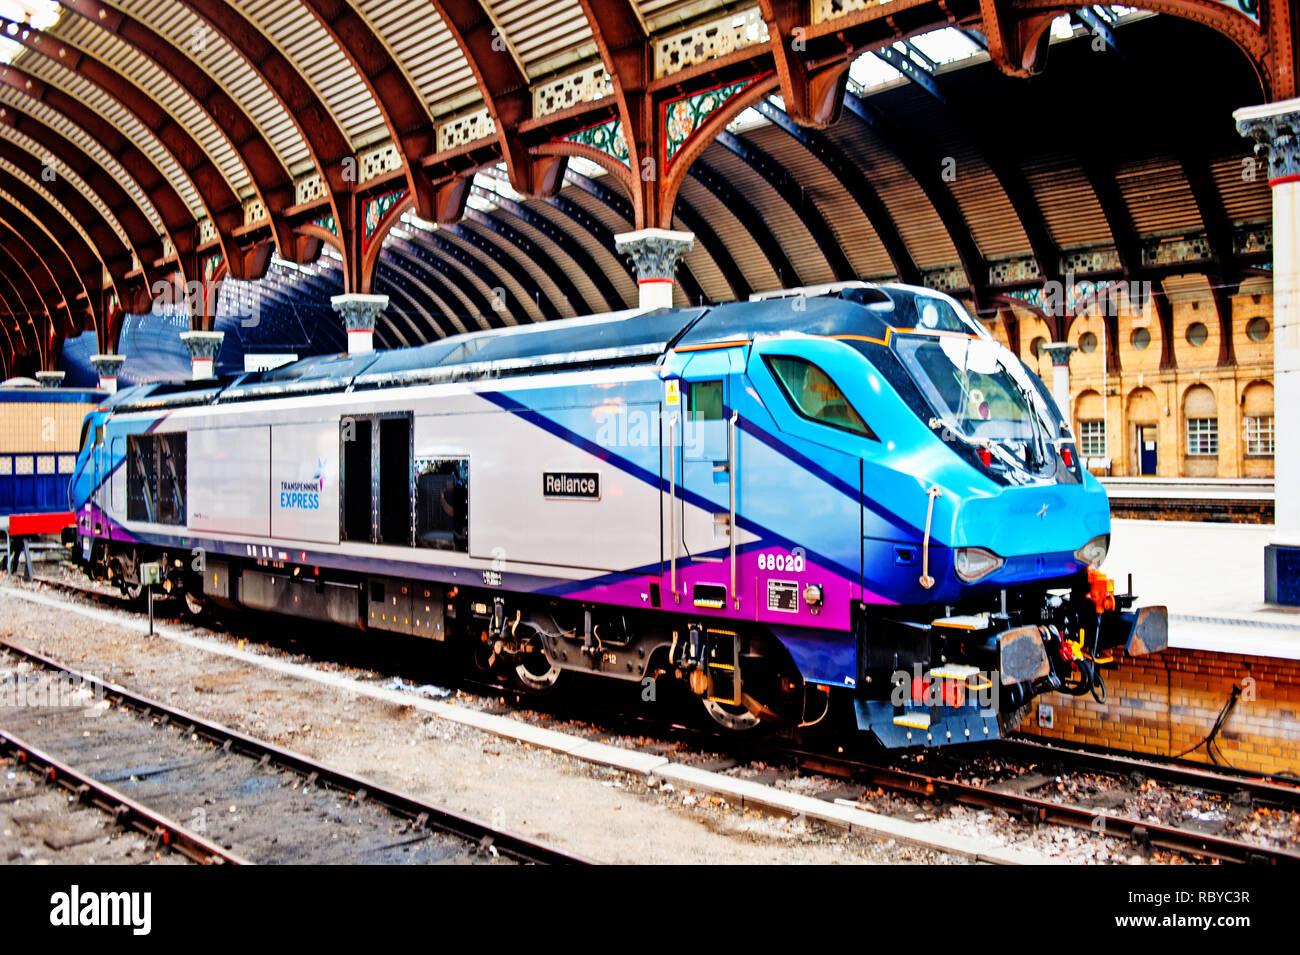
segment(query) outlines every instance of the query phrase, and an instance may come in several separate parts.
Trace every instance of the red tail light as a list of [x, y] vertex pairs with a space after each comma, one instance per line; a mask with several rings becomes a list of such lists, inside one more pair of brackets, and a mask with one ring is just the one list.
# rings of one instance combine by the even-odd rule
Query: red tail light
[[1062, 447], [1060, 452], [1063, 461], [1067, 467], [1073, 467], [1073, 454], [1071, 448], [1067, 447]]
[[978, 451], [978, 456], [985, 467], [991, 466], [992, 460], [992, 454], [990, 450], [986, 448], [980, 448]]

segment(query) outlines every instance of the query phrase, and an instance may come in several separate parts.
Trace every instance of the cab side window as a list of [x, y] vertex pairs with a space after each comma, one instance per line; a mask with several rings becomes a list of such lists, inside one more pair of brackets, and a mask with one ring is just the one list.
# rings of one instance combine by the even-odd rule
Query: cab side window
[[764, 356], [764, 361], [795, 410], [802, 416], [811, 420], [877, 440], [877, 436], [830, 377], [819, 367], [806, 360], [789, 356]]

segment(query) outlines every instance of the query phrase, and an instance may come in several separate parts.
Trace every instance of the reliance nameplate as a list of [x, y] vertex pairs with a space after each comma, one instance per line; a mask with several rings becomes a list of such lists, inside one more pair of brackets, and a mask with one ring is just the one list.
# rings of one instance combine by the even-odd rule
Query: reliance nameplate
[[584, 500], [600, 500], [600, 475], [594, 472], [543, 472], [543, 493], [545, 497]]

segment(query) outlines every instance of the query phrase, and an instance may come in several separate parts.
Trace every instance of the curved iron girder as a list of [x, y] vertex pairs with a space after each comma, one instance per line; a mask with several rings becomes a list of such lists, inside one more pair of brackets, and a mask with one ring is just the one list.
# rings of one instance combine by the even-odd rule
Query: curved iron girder
[[[297, 129], [322, 179], [343, 251], [344, 289], [349, 292], [360, 290], [362, 249], [361, 218], [353, 180], [344, 161], [354, 159], [352, 147], [336, 119], [305, 79], [296, 65], [250, 20], [226, 0], [178, 0], [219, 34], [262, 80], [269, 92], [276, 97]], [[90, 5], [90, 0], [69, 0], [74, 3]]]
[[[292, 230], [282, 213], [295, 202], [294, 183], [278, 155], [246, 113], [192, 57], [180, 50], [147, 25], [114, 8], [106, 8], [108, 14], [102, 19], [97, 15], [102, 6], [87, 0], [61, 0], [65, 8], [94, 23], [141, 53], [185, 90], [228, 140], [248, 172], [257, 194], [266, 206], [277, 251], [286, 258], [291, 258], [295, 247]], [[136, 110], [121, 93], [133, 89], [133, 85], [102, 63], [90, 60], [88, 54], [73, 51], [72, 59], [81, 75], [105, 89], [129, 109]], [[146, 123], [161, 139], [163, 127]], [[178, 126], [169, 114], [166, 120]], [[240, 278], [258, 277], [236, 274]]]
[[433, 306], [428, 315], [432, 322], [428, 330], [434, 334], [425, 339], [429, 341], [459, 334], [460, 331], [448, 316], [454, 315], [459, 319], [461, 315], [459, 310], [452, 307], [449, 303], [458, 301], [455, 295], [430, 272], [426, 270], [419, 276], [404, 266], [403, 262], [409, 261], [406, 253], [397, 253], [392, 251], [387, 253], [380, 263], [380, 267], [394, 270], [419, 289]]
[[[182, 260], [195, 248], [197, 237], [196, 223], [188, 208], [148, 158], [111, 125], [82, 105], [59, 91], [34, 84], [30, 91], [19, 80], [20, 71], [11, 67], [0, 71], [0, 81], [49, 106], [83, 129], [117, 160], [155, 206], [173, 246]], [[0, 121], [39, 144], [74, 170], [97, 195], [122, 226], [150, 286], [169, 270], [156, 268], [155, 264], [163, 256], [163, 243], [143, 211], [118, 180], [101, 167], [97, 161], [62, 135], [25, 111], [8, 104], [0, 107]], [[33, 92], [44, 92], [46, 96], [32, 96]]]
[[[628, 199], [608, 185], [577, 173], [570, 173], [568, 179], [572, 184], [601, 202], [612, 211], [629, 223], [634, 222], [634, 210]], [[584, 228], [602, 248], [614, 250], [614, 234], [585, 209], [560, 194], [547, 202]], [[695, 305], [704, 301], [702, 287], [687, 264], [684, 260], [678, 262], [677, 278], [688, 301]], [[636, 272], [630, 260], [616, 255], [633, 281], [637, 279]]]
[[700, 159], [692, 165], [690, 174], [736, 217], [760, 248], [783, 288], [799, 287], [804, 284], [802, 279], [764, 218], [757, 211], [720, 173]]
[[1005, 74], [1023, 78], [1041, 72], [1045, 65], [1050, 37], [1050, 27], [1055, 14], [1025, 13], [1017, 9], [1017, 5], [1009, 0], [979, 0], [982, 32], [986, 41], [985, 46], [995, 65]]
[[[0, 292], [9, 308], [9, 315], [13, 322], [11, 329], [18, 337], [21, 348], [14, 346], [15, 354], [27, 355], [34, 349], [39, 350], [36, 314], [32, 310], [29, 302], [21, 293], [11, 271], [0, 267]], [[26, 317], [25, 323], [22, 316]]]
[[345, 0], [302, 0], [352, 63], [380, 110], [402, 162], [417, 215], [428, 220], [435, 219], [433, 186], [420, 163], [423, 158], [436, 152], [435, 128], [421, 98], [386, 47], [364, 18]]
[[[737, 301], [746, 301], [753, 291], [752, 287], [721, 239], [706, 218], [679, 198], [674, 209], [675, 214], [696, 237], [723, 276]], [[680, 263], [684, 276], [690, 272], [685, 269], [685, 263]]]
[[[175, 158], [187, 175], [219, 237], [219, 242], [229, 262], [241, 263], [233, 232], [244, 225], [243, 205], [221, 171], [182, 125], [147, 96], [106, 65], [60, 41], [42, 35], [40, 31], [25, 28], [18, 30], [15, 40], [100, 88], [139, 120]], [[56, 43], [65, 55], [61, 58], [48, 50]], [[10, 22], [0, 16], [0, 29]]]
[[564, 269], [546, 269], [546, 263], [554, 261], [528, 237], [497, 217], [470, 207], [466, 212], [466, 218], [486, 229], [512, 245], [523, 255], [543, 270], [577, 316], [589, 314], [593, 311]]
[[[441, 306], [441, 310], [432, 316], [444, 337], [481, 330], [481, 322], [475, 317], [470, 315], [467, 309], [474, 307], [460, 285], [446, 281], [442, 272], [432, 268], [421, 268], [417, 276], [415, 269], [400, 266], [415, 280], [428, 289], [432, 299]], [[391, 240], [394, 260], [425, 265], [434, 253], [403, 238], [394, 236]]]
[[[43, 365], [46, 359], [45, 348], [47, 333], [60, 309], [62, 297], [48, 269], [19, 233], [4, 218], [0, 216], [0, 249], [11, 261], [16, 269], [22, 273], [26, 285], [31, 288], [32, 294], [25, 304], [33, 316], [33, 335], [37, 342]], [[34, 308], [41, 309], [38, 315]]]
[[[103, 266], [90, 254], [94, 279], [91, 286], [95, 293], [93, 297], [66, 251], [41, 227], [36, 213], [10, 192], [8, 200], [0, 196], [0, 219], [35, 256], [40, 265], [42, 275], [47, 274], [53, 285], [55, 308], [50, 309], [51, 327], [61, 335], [77, 335], [87, 327], [95, 327], [98, 315], [91, 309], [91, 301], [101, 293], [99, 281]], [[0, 183], [18, 188], [21, 184], [0, 172]], [[79, 248], [86, 249], [83, 241]]]
[[[400, 347], [410, 347], [432, 341], [441, 337], [434, 323], [430, 321], [432, 298], [420, 288], [411, 275], [403, 269], [390, 256], [383, 261], [376, 264], [375, 279], [383, 281], [386, 291], [390, 296], [390, 302], [381, 315], [380, 320], [385, 331], [400, 341]], [[405, 304], [393, 309], [393, 298], [400, 298]]]
[[443, 230], [468, 244], [485, 256], [516, 283], [527, 295], [531, 296], [544, 321], [556, 320], [564, 316], [525, 267], [516, 259], [508, 255], [495, 243], [475, 231], [458, 224]]
[[803, 51], [795, 41], [802, 35], [806, 36], [810, 24], [811, 5], [805, 0], [758, 0], [758, 7], [768, 28], [770, 50], [777, 71], [782, 98], [792, 118], [802, 126], [826, 127], [837, 121], [841, 113], [851, 59], [846, 53], [843, 59], [815, 69], [808, 66]]
[[883, 201], [866, 176], [853, 163], [839, 146], [822, 133], [799, 125], [786, 113], [768, 100], [764, 100], [754, 108], [762, 115], [797, 141], [832, 174], [857, 204], [880, 239], [900, 281], [909, 284], [921, 284], [921, 273]]
[[[383, 266], [391, 272], [396, 272], [407, 283], [406, 294], [415, 305], [417, 311], [406, 317], [407, 325], [414, 327], [417, 318], [420, 326], [415, 335], [414, 343], [419, 344], [440, 340], [448, 336], [447, 328], [454, 329], [449, 334], [456, 334], [455, 327], [445, 312], [446, 304], [439, 294], [421, 277], [410, 272], [397, 257], [389, 257]], [[446, 286], [435, 280], [437, 286], [445, 291]]]
[[[38, 193], [4, 170], [0, 170], [0, 179], [13, 203], [16, 217], [10, 217], [0, 206], [0, 212], [17, 231], [21, 228], [28, 242], [46, 264], [61, 290], [72, 324], [64, 329], [65, 333], [84, 329], [78, 318], [88, 315], [96, 331], [102, 324], [101, 296], [103, 264], [79, 233]], [[51, 227], [62, 223], [65, 228], [56, 235]]]
[[474, 319], [481, 330], [491, 327], [503, 327], [504, 323], [496, 314], [491, 304], [465, 270], [449, 262], [443, 247], [424, 241], [429, 235], [418, 230], [411, 230], [409, 240], [405, 240], [407, 245], [412, 246], [424, 252], [426, 257], [417, 256], [441, 273], [448, 285], [455, 289], [477, 314]]
[[[539, 232], [558, 247], [560, 251], [572, 260], [580, 272], [588, 277], [604, 300], [608, 310], [617, 310], [629, 307], [604, 270], [581, 243], [549, 218], [523, 204], [484, 190], [483, 195], [496, 204], [498, 208]], [[595, 237], [596, 233], [591, 231], [601, 227], [595, 217], [588, 214], [585, 218], [591, 222], [592, 226], [583, 225]], [[558, 195], [546, 201], [564, 212], [564, 201], [556, 205], [555, 200], [564, 198]], [[608, 244], [602, 247], [612, 249], [612, 233]]]
[[868, 127], [899, 160], [922, 189], [949, 235], [970, 285], [970, 293], [978, 312], [984, 312], [990, 307], [987, 291], [989, 271], [988, 266], [954, 197], [939, 176], [940, 165], [939, 157], [929, 155], [925, 148], [912, 140], [879, 109], [855, 94], [849, 93], [845, 95], [845, 104], [849, 112]]
[[580, 0], [583, 12], [612, 86], [628, 153], [628, 172], [620, 176], [629, 190], [634, 214], [625, 218], [639, 228], [657, 226], [659, 176], [643, 179], [644, 160], [657, 161], [659, 136], [654, 98], [649, 89], [653, 76], [653, 54], [647, 28], [637, 6], [630, 0]]
[[1231, 231], [1222, 199], [1205, 156], [1184, 156], [1179, 159], [1185, 181], [1193, 197], [1204, 226], [1215, 268], [1207, 273], [1218, 320], [1220, 345], [1217, 363], [1221, 368], [1236, 365], [1233, 335], [1233, 295], [1240, 284], [1241, 272], [1233, 256]]
[[[1173, 338], [1173, 311], [1160, 278], [1150, 274], [1143, 265], [1141, 244], [1125, 201], [1115, 179], [1113, 165], [1095, 157], [1083, 157], [1080, 168], [1093, 191], [1111, 233], [1124, 278], [1131, 284], [1151, 281], [1153, 299], [1161, 329], [1161, 370], [1173, 369], [1176, 365]], [[1137, 307], [1141, 309], [1142, 303], [1136, 302]]]
[[[96, 254], [107, 270], [120, 300], [132, 301], [132, 295], [147, 295], [148, 291], [142, 276], [127, 278], [134, 267], [131, 252], [93, 204], [77, 189], [59, 177], [51, 181], [42, 177], [43, 166], [31, 153], [6, 140], [0, 139], [0, 157], [42, 184], [44, 189], [79, 222], [94, 244]], [[84, 241], [62, 215], [42, 198], [39, 205], [49, 209], [50, 215], [41, 219], [55, 234], [56, 241], [66, 245], [74, 235], [79, 243]]]
[[[428, 340], [427, 336], [417, 329], [411, 317], [420, 313], [421, 309], [407, 286], [406, 279], [393, 277], [391, 265], [384, 263], [375, 269], [375, 279], [383, 276], [389, 298], [389, 303], [380, 318], [375, 330], [376, 335], [381, 335], [386, 342], [391, 342], [395, 338], [399, 343], [397, 347], [410, 347]], [[399, 319], [406, 325], [411, 333], [410, 339], [397, 324]]]
[[920, 83], [915, 71], [905, 74], [909, 79], [926, 89], [940, 105], [947, 122], [981, 157], [1003, 190], [1025, 234], [1044, 281], [1060, 281], [1060, 248], [1050, 234], [1042, 209], [1018, 161], [1007, 152], [1002, 140], [987, 133], [984, 124], [969, 119], [974, 114], [969, 103], [954, 102], [950, 93], [960, 93], [959, 87], [950, 91], [937, 78], [930, 74], [926, 83]]
[[485, 104], [494, 123], [511, 186], [521, 194], [537, 197], [553, 195], [562, 185], [567, 156], [531, 156], [519, 132], [520, 125], [532, 115], [532, 95], [528, 77], [521, 63], [517, 61], [507, 39], [495, 25], [483, 0], [429, 0], [456, 41], [475, 76]]
[[[489, 313], [484, 315], [492, 328], [503, 328], [508, 324], [502, 316], [502, 311], [508, 312], [515, 320], [515, 324], [533, 324], [524, 304], [507, 288], [494, 271], [479, 258], [462, 247], [457, 243], [443, 237], [441, 231], [425, 233], [417, 230], [413, 234], [417, 242], [421, 242], [433, 250], [439, 250], [448, 257], [464, 272], [471, 282], [476, 280], [491, 291], [492, 298], [489, 302]], [[504, 309], [492, 308], [498, 302], [504, 303]]]

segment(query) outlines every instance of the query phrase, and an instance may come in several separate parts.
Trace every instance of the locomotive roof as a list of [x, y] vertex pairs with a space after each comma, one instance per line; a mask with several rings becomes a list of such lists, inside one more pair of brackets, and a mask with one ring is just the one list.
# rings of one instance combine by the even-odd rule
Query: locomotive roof
[[806, 297], [799, 295], [697, 308], [627, 311], [463, 334], [418, 346], [367, 353], [313, 356], [277, 368], [214, 380], [139, 385], [111, 396], [105, 405], [124, 411], [446, 381], [486, 379], [583, 367], [656, 363], [671, 349], [790, 333], [825, 336], [848, 334], [882, 338], [888, 327], [914, 327], [917, 322], [916, 297], [936, 295], [928, 290], [908, 286], [853, 283], [828, 294]]
[[5, 387], [0, 386], [0, 403], [98, 403], [106, 392], [90, 388], [66, 387], [17, 386]]

